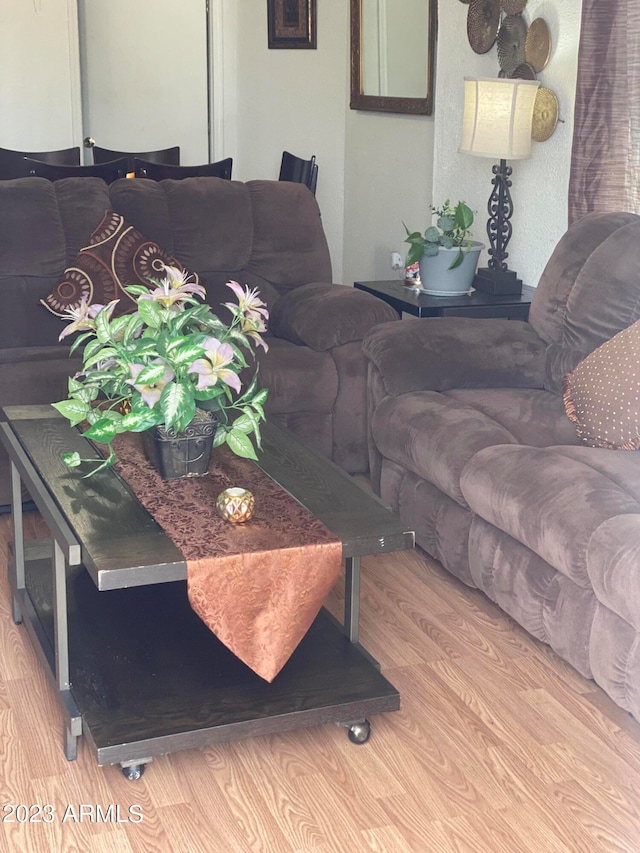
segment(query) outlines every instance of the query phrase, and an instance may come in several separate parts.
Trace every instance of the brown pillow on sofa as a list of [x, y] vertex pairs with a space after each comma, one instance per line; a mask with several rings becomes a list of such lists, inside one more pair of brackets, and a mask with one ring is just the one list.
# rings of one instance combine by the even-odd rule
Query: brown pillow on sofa
[[88, 245], [80, 250], [72, 265], [66, 269], [61, 280], [41, 303], [54, 314], [61, 317], [69, 310], [78, 307], [83, 297], [87, 295], [89, 304], [95, 303], [106, 304], [115, 299], [121, 300], [114, 311], [115, 316], [132, 311], [135, 307], [134, 301], [122, 288], [127, 285], [140, 284], [149, 285], [149, 277], [161, 280], [164, 276], [164, 267], [168, 265], [183, 269], [182, 265], [153, 241], [146, 238], [135, 228], [127, 224], [123, 216], [111, 210], [107, 210], [102, 220], [92, 233]]
[[593, 447], [630, 450], [640, 449], [640, 320], [603, 344], [579, 363], [572, 373], [566, 375], [563, 382], [565, 410], [569, 418], [576, 426], [578, 435], [585, 445]]

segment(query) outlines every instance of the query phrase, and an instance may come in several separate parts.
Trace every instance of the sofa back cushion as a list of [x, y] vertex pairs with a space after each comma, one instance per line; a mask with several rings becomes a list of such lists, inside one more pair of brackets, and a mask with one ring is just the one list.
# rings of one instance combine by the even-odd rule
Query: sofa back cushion
[[109, 205], [108, 188], [104, 181], [96, 178], [73, 178], [53, 183], [43, 178], [29, 177], [0, 183], [0, 346], [8, 348], [54, 345], [62, 328], [61, 322], [42, 307], [38, 300], [45, 298], [82, 246], [86, 244], [95, 225], [100, 221]]
[[597, 347], [640, 318], [640, 216], [624, 212], [589, 215], [575, 223], [560, 240], [544, 270], [531, 306], [529, 321], [543, 340], [548, 344], [546, 387], [556, 393], [562, 392], [562, 378]]
[[311, 281], [331, 281], [331, 267], [327, 245], [316, 200], [305, 186], [288, 182], [268, 181], [252, 181], [245, 183], [208, 177], [195, 177], [181, 180], [154, 181], [139, 179], [116, 182], [109, 187], [113, 209], [124, 215], [129, 222], [172, 254], [187, 268], [198, 272], [207, 290], [209, 300], [215, 305], [220, 295], [229, 298], [223, 284], [231, 277], [260, 290], [262, 297], [270, 307], [283, 292]]

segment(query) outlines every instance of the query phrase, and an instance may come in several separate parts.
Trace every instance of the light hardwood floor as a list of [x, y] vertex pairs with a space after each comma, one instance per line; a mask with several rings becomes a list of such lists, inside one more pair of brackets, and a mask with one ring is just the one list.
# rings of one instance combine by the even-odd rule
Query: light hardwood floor
[[[0, 517], [0, 800], [1, 814], [0, 851], [104, 853], [155, 851], [159, 853], [365, 853], [596, 853], [600, 851], [640, 851], [640, 726], [613, 705], [604, 694], [513, 623], [478, 592], [464, 588], [419, 551], [364, 559], [361, 639], [402, 695], [402, 711], [372, 717], [372, 737], [364, 747], [350, 744], [343, 728], [328, 726], [225, 744], [155, 759], [139, 782], [127, 782], [117, 767], [99, 768], [80, 738], [78, 761], [66, 762], [61, 745], [61, 717], [24, 630], [12, 624], [6, 578], [6, 549], [11, 520]], [[11, 805], [53, 806], [51, 823], [9, 822]], [[143, 817], [140, 822], [127, 822], [134, 804]], [[336, 588], [331, 607], [339, 612], [341, 591]], [[95, 820], [97, 805], [108, 819]]]

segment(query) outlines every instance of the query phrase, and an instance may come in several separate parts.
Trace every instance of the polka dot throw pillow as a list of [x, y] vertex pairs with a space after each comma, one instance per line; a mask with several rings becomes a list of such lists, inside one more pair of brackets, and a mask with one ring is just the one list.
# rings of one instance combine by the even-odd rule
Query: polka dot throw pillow
[[579, 363], [572, 373], [566, 375], [563, 382], [565, 411], [576, 427], [578, 435], [585, 445], [600, 448], [631, 450], [640, 449], [640, 320], [603, 344]]

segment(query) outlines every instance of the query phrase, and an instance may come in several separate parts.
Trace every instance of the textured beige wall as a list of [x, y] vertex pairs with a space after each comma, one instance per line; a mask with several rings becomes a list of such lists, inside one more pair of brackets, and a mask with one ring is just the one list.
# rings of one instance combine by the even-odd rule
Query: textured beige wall
[[[509, 246], [508, 267], [517, 271], [526, 283], [535, 286], [555, 245], [566, 229], [568, 222], [568, 188], [582, 0], [529, 0], [523, 14], [528, 22], [540, 17], [546, 21], [551, 32], [552, 52], [548, 66], [537, 75], [541, 85], [552, 89], [559, 98], [561, 120], [553, 136], [543, 144], [534, 142], [531, 159], [512, 163], [513, 236]], [[473, 236], [486, 242], [487, 203], [491, 190], [492, 160], [458, 153], [463, 104], [463, 76], [496, 77], [499, 70], [496, 46], [484, 55], [475, 54], [468, 43], [466, 28], [467, 4], [440, 0], [440, 29], [437, 59], [437, 81], [433, 196], [436, 203], [448, 198], [466, 200], [478, 214]], [[482, 255], [480, 264], [486, 264], [486, 255]]]

